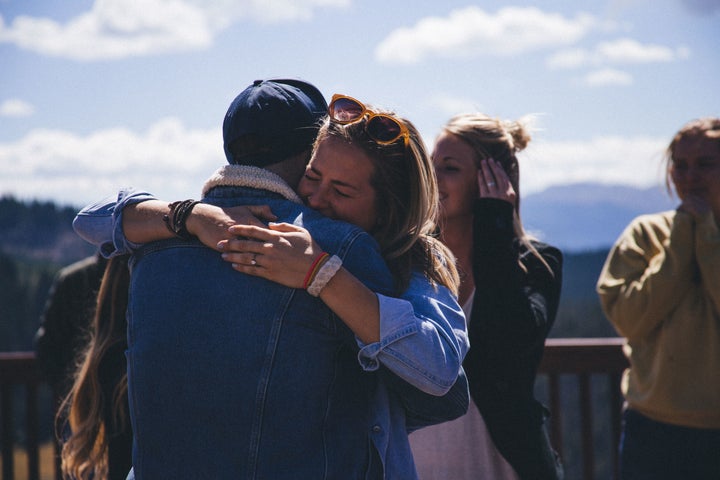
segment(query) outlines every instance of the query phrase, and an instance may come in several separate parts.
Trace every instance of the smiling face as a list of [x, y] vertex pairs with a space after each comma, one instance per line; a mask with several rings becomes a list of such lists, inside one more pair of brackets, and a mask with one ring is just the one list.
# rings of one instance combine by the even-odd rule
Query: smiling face
[[670, 174], [678, 196], [682, 201], [689, 195], [697, 196], [705, 200], [710, 206], [714, 213], [716, 218], [720, 218], [720, 141], [716, 138], [711, 138], [705, 135], [685, 135], [677, 141], [673, 147], [672, 160], [670, 167]]
[[376, 192], [371, 183], [374, 167], [372, 160], [362, 150], [336, 138], [328, 137], [319, 143], [298, 186], [298, 193], [307, 205], [330, 218], [342, 220], [356, 225], [371, 233], [377, 221]]
[[442, 207], [441, 214], [444, 220], [472, 215], [473, 202], [478, 196], [477, 176], [478, 170], [476, 155], [471, 146], [455, 135], [445, 132], [437, 138], [432, 158], [436, 174]]

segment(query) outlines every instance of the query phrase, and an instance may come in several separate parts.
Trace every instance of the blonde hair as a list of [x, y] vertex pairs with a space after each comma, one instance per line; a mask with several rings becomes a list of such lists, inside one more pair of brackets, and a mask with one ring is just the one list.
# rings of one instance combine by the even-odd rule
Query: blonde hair
[[673, 158], [676, 146], [682, 139], [692, 137], [707, 137], [717, 142], [720, 149], [720, 118], [714, 117], [702, 117], [704, 118], [695, 119], [685, 124], [674, 136], [667, 148], [665, 154], [666, 172], [665, 181], [667, 190], [670, 195], [674, 194], [671, 185], [671, 170], [674, 162]]
[[106, 418], [112, 417], [114, 421], [112, 430], [118, 430], [127, 424], [128, 413], [126, 409], [127, 385], [127, 375], [123, 375], [120, 381], [115, 387], [112, 400], [112, 412], [105, 412], [107, 402], [104, 396], [99, 374], [102, 363], [111, 348], [126, 342], [126, 322], [125, 317], [129, 279], [129, 273], [126, 255], [109, 259], [99, 290], [96, 310], [92, 325], [91, 338], [78, 366], [73, 387], [63, 401], [58, 412], [58, 417], [66, 415], [71, 432], [69, 438], [64, 442], [61, 454], [63, 476], [77, 480], [98, 479], [106, 479], [108, 474], [108, 444]]
[[457, 294], [459, 283], [454, 257], [448, 248], [434, 236], [439, 213], [439, 195], [433, 164], [419, 133], [414, 125], [406, 119], [395, 116], [393, 112], [371, 108], [375, 112], [392, 116], [406, 126], [409, 132], [407, 147], [402, 138], [391, 144], [379, 144], [368, 135], [365, 128], [367, 117], [357, 122], [343, 125], [327, 119], [321, 128], [316, 141], [316, 145], [330, 137], [339, 139], [362, 150], [372, 160], [374, 167], [371, 183], [376, 193], [376, 210], [378, 214], [376, 224], [370, 232], [379, 243], [383, 256], [393, 274], [398, 292], [404, 291], [408, 286], [413, 269], [418, 269], [434, 284], [442, 284]]
[[[491, 158], [498, 162], [508, 176], [511, 184], [517, 196], [514, 208], [513, 223], [515, 234], [519, 241], [552, 272], [551, 268], [539, 253], [531, 242], [536, 239], [526, 232], [522, 223], [520, 212], [521, 195], [520, 190], [520, 171], [519, 164], [516, 154], [525, 149], [531, 139], [529, 126], [534, 118], [527, 116], [515, 121], [497, 119], [481, 113], [466, 113], [454, 116], [443, 126], [442, 131], [455, 135], [471, 147], [475, 153], [475, 160], [478, 168], [482, 159]], [[519, 258], [520, 267], [526, 272], [526, 268]]]

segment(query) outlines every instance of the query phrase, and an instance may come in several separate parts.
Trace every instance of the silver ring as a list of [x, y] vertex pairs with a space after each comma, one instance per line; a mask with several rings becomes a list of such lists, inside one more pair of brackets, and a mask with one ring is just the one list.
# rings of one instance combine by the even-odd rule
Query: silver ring
[[487, 186], [490, 187], [495, 186], [495, 182], [487, 182]]
[[257, 253], [254, 253], [252, 258], [250, 264], [254, 266], [257, 264], [256, 257], [257, 257]]

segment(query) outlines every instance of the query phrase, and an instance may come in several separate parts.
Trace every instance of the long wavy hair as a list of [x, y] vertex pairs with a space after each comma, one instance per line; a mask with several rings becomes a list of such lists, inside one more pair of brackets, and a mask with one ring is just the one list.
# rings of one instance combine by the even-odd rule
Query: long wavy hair
[[[467, 113], [454, 116], [443, 127], [442, 131], [455, 135], [471, 147], [475, 153], [475, 158], [478, 168], [482, 159], [492, 158], [499, 163], [509, 178], [511, 184], [517, 196], [513, 216], [513, 226], [515, 235], [521, 244], [544, 264], [552, 274], [551, 269], [531, 242], [535, 239], [525, 231], [520, 214], [520, 170], [517, 153], [525, 149], [531, 139], [528, 125], [531, 120], [530, 116], [516, 121], [497, 119], [481, 113]], [[521, 268], [526, 271], [524, 264], [519, 260]]]
[[[129, 272], [126, 255], [109, 259], [98, 294], [97, 305], [87, 348], [78, 363], [73, 386], [58, 410], [58, 425], [69, 424], [70, 436], [64, 442], [61, 454], [63, 476], [77, 480], [106, 480], [108, 473], [108, 430], [118, 431], [128, 424], [128, 412], [126, 407], [127, 387], [127, 374], [123, 375], [119, 383], [115, 386], [110, 404], [105, 397], [99, 372], [103, 360], [112, 348], [126, 343], [126, 311], [128, 300]], [[105, 425], [106, 418], [112, 418], [113, 426]], [[112, 405], [111, 412], [106, 412], [107, 405]]]
[[382, 254], [394, 277], [396, 291], [403, 292], [407, 287], [414, 269], [421, 271], [432, 283], [444, 285], [457, 294], [459, 279], [453, 255], [447, 247], [434, 236], [438, 218], [439, 193], [433, 165], [420, 135], [415, 126], [409, 120], [396, 116], [393, 112], [368, 106], [375, 112], [393, 116], [407, 127], [410, 134], [408, 145], [401, 139], [391, 144], [379, 144], [366, 133], [367, 117], [351, 124], [342, 124], [326, 119], [318, 134], [315, 146], [329, 137], [336, 138], [362, 150], [373, 162], [374, 168], [371, 183], [376, 193], [376, 210], [379, 216], [371, 233], [379, 243]]

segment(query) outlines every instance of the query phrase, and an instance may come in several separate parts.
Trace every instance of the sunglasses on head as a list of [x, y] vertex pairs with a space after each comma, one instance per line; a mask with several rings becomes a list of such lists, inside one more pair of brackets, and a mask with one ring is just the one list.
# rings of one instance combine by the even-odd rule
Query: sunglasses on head
[[338, 94], [334, 94], [329, 105], [329, 115], [331, 120], [341, 124], [349, 124], [357, 122], [361, 120], [366, 116], [368, 117], [365, 127], [366, 132], [372, 140], [383, 145], [392, 144], [403, 136], [405, 148], [408, 146], [410, 134], [408, 128], [398, 119], [390, 115], [374, 112], [365, 107], [361, 102], [351, 97]]

